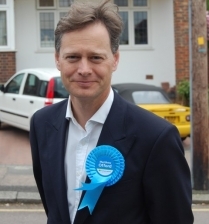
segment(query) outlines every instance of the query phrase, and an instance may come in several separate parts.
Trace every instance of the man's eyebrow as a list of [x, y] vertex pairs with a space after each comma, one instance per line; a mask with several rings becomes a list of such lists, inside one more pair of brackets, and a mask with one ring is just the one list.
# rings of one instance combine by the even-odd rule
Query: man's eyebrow
[[[90, 51], [92, 52], [88, 52], [87, 55], [92, 55], [105, 56], [106, 53], [103, 51], [98, 52], [100, 51], [96, 52], [98, 51]], [[66, 52], [62, 55], [64, 56], [71, 55], [81, 55], [82, 53], [75, 51], [69, 51], [71, 52]]]

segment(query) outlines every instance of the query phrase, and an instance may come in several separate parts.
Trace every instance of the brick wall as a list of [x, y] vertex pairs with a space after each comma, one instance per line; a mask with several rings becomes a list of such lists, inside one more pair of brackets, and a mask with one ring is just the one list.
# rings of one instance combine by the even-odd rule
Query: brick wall
[[16, 71], [16, 63], [15, 52], [0, 52], [0, 84], [3, 83], [5, 83]]
[[175, 39], [175, 50], [176, 70], [176, 83], [177, 83], [181, 80], [185, 79], [189, 79], [189, 21], [188, 8], [189, 0], [174, 0], [174, 19]]

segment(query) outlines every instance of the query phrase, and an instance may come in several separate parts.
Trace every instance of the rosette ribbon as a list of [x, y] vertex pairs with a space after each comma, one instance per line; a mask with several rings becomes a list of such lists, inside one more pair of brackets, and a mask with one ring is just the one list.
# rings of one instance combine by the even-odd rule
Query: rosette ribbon
[[99, 198], [104, 188], [112, 185], [116, 183], [122, 176], [124, 171], [125, 165], [124, 159], [121, 153], [115, 148], [111, 146], [106, 145], [102, 145], [95, 148], [90, 152], [87, 158], [86, 163], [86, 172], [91, 181], [90, 183], [82, 183], [82, 187], [75, 189], [76, 190], [84, 190], [86, 191], [84, 196], [78, 209], [79, 210], [87, 206], [91, 215]]

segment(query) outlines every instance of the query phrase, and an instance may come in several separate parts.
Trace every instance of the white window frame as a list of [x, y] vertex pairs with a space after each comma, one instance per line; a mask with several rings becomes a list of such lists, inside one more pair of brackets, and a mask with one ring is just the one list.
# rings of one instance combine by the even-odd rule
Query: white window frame
[[39, 0], [36, 0], [36, 3], [37, 9], [41, 9], [45, 10], [50, 9], [56, 9], [57, 5], [56, 7], [57, 1], [55, 0], [53, 0], [54, 4], [54, 6], [40, 6], [39, 4]]
[[[121, 50], [133, 50], [146, 49], [150, 49], [151, 47], [151, 18], [150, 14], [151, 14], [150, 4], [150, 0], [147, 0], [147, 6], [133, 6], [133, 0], [128, 0], [128, 6], [118, 6], [119, 8], [119, 12], [128, 12], [128, 30], [129, 44], [125, 45], [121, 44], [120, 47]], [[148, 40], [148, 44], [135, 44], [134, 28], [134, 12], [147, 12], [147, 28]]]
[[54, 52], [54, 44], [53, 47], [41, 47], [41, 43], [40, 34], [41, 31], [40, 26], [40, 13], [54, 13], [54, 31], [60, 18], [60, 13], [63, 12], [68, 12], [69, 7], [59, 7], [59, 0], [54, 0], [54, 7], [40, 7], [39, 5], [39, 1], [37, 0], [37, 34], [37, 51], [40, 52]]
[[63, 8], [62, 9], [64, 10], [42, 10], [37, 12], [37, 38], [38, 48], [38, 52], [54, 52], [54, 45], [51, 47], [41, 47], [41, 43], [40, 34], [41, 31], [40, 26], [40, 13], [54, 13], [54, 31], [60, 18], [60, 13], [62, 12], [66, 12], [67, 14], [67, 10]]
[[41, 32], [40, 23], [40, 14], [43, 13], [53, 13], [54, 15], [54, 28], [55, 30], [56, 22], [56, 14], [55, 10], [45, 10], [43, 11], [38, 11], [38, 21], [37, 19], [38, 23], [37, 25], [38, 29], [37, 35], [38, 45], [38, 51], [48, 52], [48, 51], [52, 52], [50, 51], [54, 50], [54, 46], [50, 47], [41, 47], [41, 40], [40, 36]]
[[40, 6], [39, 4], [39, 0], [36, 0], [36, 5], [37, 9], [44, 9], [42, 10], [51, 9], [57, 9], [57, 8], [61, 9], [65, 9], [68, 7], [60, 7], [59, 4], [59, 0], [53, 0], [54, 3], [53, 6]]
[[14, 21], [14, 4], [13, 0], [7, 0], [5, 5], [0, 5], [0, 11], [5, 11], [6, 13], [6, 17], [7, 35], [7, 45], [3, 46], [0, 45], [0, 52], [7, 51], [14, 51], [15, 49], [15, 37], [14, 32], [15, 34]]
[[[128, 6], [119, 6], [119, 11], [129, 12], [128, 13], [128, 30], [129, 44], [125, 45], [120, 44], [120, 49], [123, 50], [142, 50], [140, 49], [147, 50], [152, 49], [151, 40], [151, 17], [150, 0], [147, 0], [147, 6], [133, 6], [133, 0], [128, 0]], [[68, 7], [59, 7], [59, 0], [54, 0], [54, 7], [38, 7], [38, 4], [37, 7], [37, 35], [38, 51], [41, 52], [52, 52], [54, 51], [54, 47], [41, 47], [40, 32], [40, 13], [54, 12], [54, 29], [55, 29], [60, 17], [59, 18], [59, 13], [62, 12], [66, 12], [68, 11]], [[141, 12], [147, 12], [147, 26], [148, 40], [148, 44], [135, 44], [134, 35], [134, 12]], [[39, 1], [37, 0], [37, 5]]]

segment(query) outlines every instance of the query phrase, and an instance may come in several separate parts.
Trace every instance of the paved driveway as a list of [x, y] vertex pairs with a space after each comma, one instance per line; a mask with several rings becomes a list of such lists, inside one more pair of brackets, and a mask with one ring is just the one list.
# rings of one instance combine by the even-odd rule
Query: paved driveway
[[[3, 165], [31, 165], [32, 163], [30, 147], [29, 140], [29, 132], [4, 124], [3, 124], [1, 129], [0, 130], [0, 164]], [[185, 155], [188, 163], [190, 167], [191, 162], [190, 155], [190, 140], [188, 137], [183, 143], [185, 151]]]
[[3, 165], [31, 165], [32, 163], [30, 148], [29, 139], [29, 132], [21, 130], [22, 129], [15, 128], [5, 124], [2, 124], [2, 129], [0, 129], [0, 164]]

